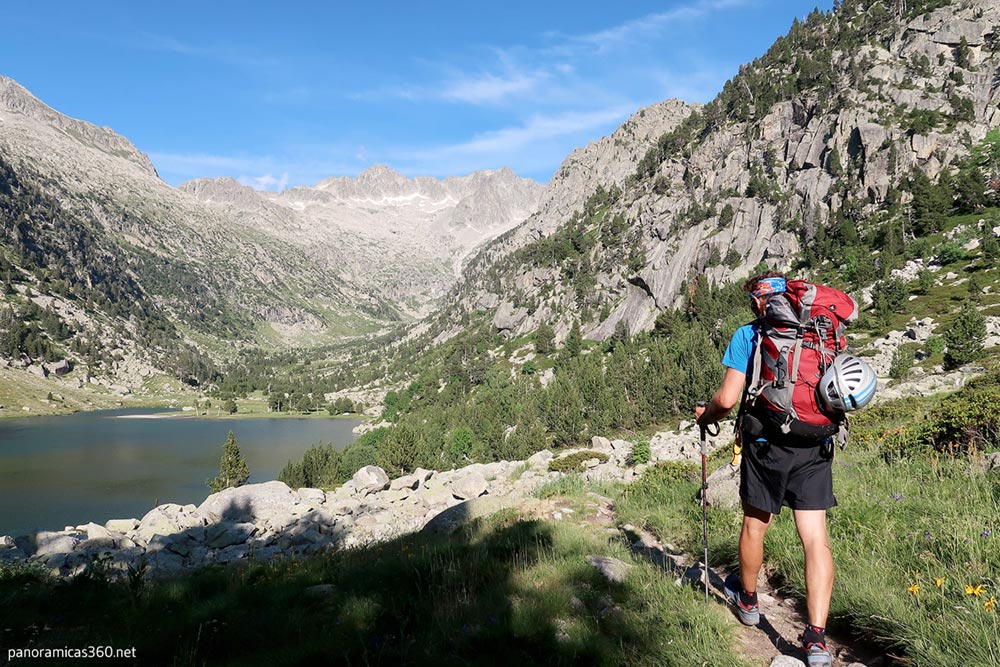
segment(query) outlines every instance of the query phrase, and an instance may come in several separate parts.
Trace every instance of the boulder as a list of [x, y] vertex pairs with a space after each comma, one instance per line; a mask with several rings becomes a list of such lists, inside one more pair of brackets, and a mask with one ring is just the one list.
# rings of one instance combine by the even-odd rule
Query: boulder
[[462, 476], [452, 482], [451, 487], [452, 494], [461, 500], [467, 500], [479, 497], [487, 492], [488, 484], [485, 478], [477, 472], [473, 472]]
[[81, 536], [77, 534], [68, 534], [65, 532], [60, 532], [40, 531], [34, 537], [35, 548], [34, 551], [34, 556], [41, 558], [54, 554], [62, 554], [72, 552], [81, 540]]
[[625, 581], [628, 573], [632, 566], [616, 558], [594, 555], [590, 555], [587, 557], [590, 564], [603, 576], [608, 580], [615, 583], [621, 583]]
[[244, 543], [257, 532], [258, 528], [255, 524], [224, 521], [210, 526], [209, 525], [206, 537], [207, 546], [213, 549], [221, 549], [232, 545]]
[[772, 660], [769, 667], [806, 667], [804, 663], [800, 660], [791, 656], [783, 655], [779, 655]]
[[716, 508], [737, 510], [742, 505], [739, 497], [740, 471], [739, 466], [733, 466], [725, 464], [710, 474], [707, 481], [708, 487], [708, 498], [709, 504]]
[[366, 495], [386, 489], [389, 485], [389, 478], [383, 469], [377, 466], [369, 465], [358, 470], [353, 476], [352, 481], [354, 486], [360, 494]]
[[601, 436], [593, 436], [591, 444], [591, 448], [597, 451], [608, 452], [612, 451], [612, 445], [609, 439]]
[[418, 467], [412, 474], [412, 476], [416, 477], [421, 484], [425, 483], [435, 476], [436, 471], [426, 469]]
[[189, 514], [185, 507], [175, 504], [165, 504], [155, 508], [145, 515], [135, 530], [135, 536], [144, 541], [148, 541], [155, 535], [169, 535], [180, 534], [187, 530], [205, 525], [205, 520], [200, 516]]
[[547, 470], [549, 464], [554, 457], [553, 453], [547, 449], [536, 453], [529, 457], [526, 462], [532, 468], [544, 470]]
[[336, 498], [329, 503], [327, 507], [330, 512], [337, 516], [349, 515], [357, 511], [361, 504], [361, 502], [352, 498]]
[[139, 520], [132, 518], [130, 519], [113, 519], [106, 522], [105, 527], [108, 531], [118, 533], [125, 533], [133, 530], [139, 526]]
[[326, 495], [323, 490], [314, 488], [302, 488], [297, 490], [297, 493], [302, 502], [309, 504], [318, 505], [324, 504], [326, 501]]
[[229, 563], [247, 558], [251, 548], [246, 544], [233, 544], [217, 551], [215, 555], [215, 562], [220, 563]]
[[279, 481], [271, 481], [266, 483], [245, 485], [240, 487], [227, 489], [209, 496], [197, 509], [197, 513], [214, 521], [221, 519], [239, 522], [252, 521], [256, 519], [267, 518], [275, 514], [287, 514], [298, 501], [297, 495], [285, 484]]
[[334, 584], [321, 584], [308, 587], [304, 590], [304, 596], [312, 598], [325, 598], [334, 594], [336, 590]]
[[86, 533], [89, 540], [90, 539], [111, 538], [112, 536], [110, 531], [106, 527], [93, 523], [89, 523], [79, 528], [81, 531]]
[[516, 307], [509, 301], [500, 305], [495, 314], [493, 324], [494, 328], [498, 331], [513, 331], [528, 317], [528, 310], [523, 307]]
[[474, 519], [490, 515], [502, 509], [514, 506], [520, 501], [510, 497], [500, 497], [484, 496], [459, 503], [433, 516], [421, 530], [426, 533], [440, 533], [451, 534], [460, 526]]
[[57, 362], [53, 365], [51, 370], [58, 376], [62, 376], [68, 374], [72, 370], [72, 366], [68, 360], [63, 359]]
[[418, 488], [421, 482], [420, 478], [414, 474], [410, 474], [395, 479], [390, 482], [389, 489], [394, 491], [397, 490], [413, 490]]

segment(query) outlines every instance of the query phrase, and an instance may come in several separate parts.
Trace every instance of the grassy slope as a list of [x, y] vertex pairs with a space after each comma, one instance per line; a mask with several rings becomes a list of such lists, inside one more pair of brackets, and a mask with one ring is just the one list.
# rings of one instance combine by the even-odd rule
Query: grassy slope
[[[524, 665], [745, 665], [730, 649], [736, 621], [719, 605], [706, 606], [697, 590], [677, 586], [651, 563], [631, 559], [626, 544], [593, 526], [520, 516], [508, 511], [463, 527], [451, 536], [417, 534], [378, 545], [302, 561], [204, 569], [181, 579], [159, 583], [108, 583], [100, 578], [80, 578], [62, 586], [0, 569], [0, 633], [6, 646], [50, 647], [96, 645], [137, 648], [138, 664], [210, 665], [244, 664]], [[613, 555], [634, 565], [624, 584], [609, 583], [588, 564], [588, 554]], [[306, 590], [321, 583], [331, 588], [317, 595]], [[587, 511], [578, 497], [577, 510]]]
[[[899, 449], [909, 441], [908, 430], [943, 400], [941, 396], [891, 403], [874, 409], [855, 425], [852, 445], [838, 454], [834, 466], [835, 490], [840, 504], [829, 512], [831, 543], [838, 570], [831, 610], [831, 625], [846, 631], [858, 631], [886, 646], [889, 653], [903, 657], [911, 664], [939, 667], [1000, 664], [1000, 608], [985, 603], [1000, 593], [1000, 471], [985, 472], [981, 457], [948, 458], [921, 448]], [[617, 508], [622, 520], [646, 526], [665, 539], [682, 545], [694, 553], [700, 546], [700, 509], [691, 501], [697, 490], [696, 471], [674, 469], [650, 475], [627, 490]], [[772, 580], [794, 595], [804, 596], [802, 553], [790, 512], [785, 511], [775, 519], [765, 544], [765, 570]], [[740, 513], [715, 508], [709, 513], [713, 564], [736, 566]], [[983, 585], [983, 595], [967, 595], [965, 587]], [[724, 462], [720, 454], [713, 469]], [[1000, 441], [993, 441], [993, 449], [1000, 449]]]

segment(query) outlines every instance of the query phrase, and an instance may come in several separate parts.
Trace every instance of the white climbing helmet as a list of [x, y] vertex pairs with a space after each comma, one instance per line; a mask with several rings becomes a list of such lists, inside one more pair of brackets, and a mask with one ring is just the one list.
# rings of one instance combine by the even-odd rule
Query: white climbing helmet
[[823, 375], [817, 388], [820, 400], [828, 411], [836, 413], [850, 412], [862, 408], [869, 403], [874, 396], [877, 385], [877, 377], [874, 371], [864, 360], [851, 355], [844, 354], [837, 356], [827, 371]]

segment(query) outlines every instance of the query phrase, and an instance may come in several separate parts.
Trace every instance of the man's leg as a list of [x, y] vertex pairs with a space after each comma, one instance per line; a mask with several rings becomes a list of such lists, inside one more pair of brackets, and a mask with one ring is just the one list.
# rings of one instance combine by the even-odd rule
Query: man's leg
[[[810, 625], [825, 629], [829, 610], [834, 578], [834, 564], [827, 534], [826, 510], [793, 510], [797, 530], [803, 546], [805, 561], [806, 599]], [[741, 541], [741, 563], [742, 561], [742, 539]]]
[[743, 503], [744, 517], [739, 543], [740, 576], [743, 590], [748, 593], [756, 592], [758, 576], [763, 562], [763, 551], [764, 537], [771, 521], [772, 515], [748, 504]]

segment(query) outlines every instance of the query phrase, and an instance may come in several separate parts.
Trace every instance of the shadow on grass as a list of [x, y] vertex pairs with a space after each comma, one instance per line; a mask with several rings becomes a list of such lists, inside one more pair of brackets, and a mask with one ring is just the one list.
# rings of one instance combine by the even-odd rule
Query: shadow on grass
[[[299, 560], [289, 559], [227, 567], [206, 567], [176, 578], [149, 580], [138, 577], [110, 580], [96, 571], [59, 584], [31, 572], [0, 578], [0, 636], [5, 647], [111, 646], [137, 649], [134, 664], [207, 665], [243, 664], [452, 665], [572, 664], [615, 665], [644, 662], [643, 656], [663, 654], [641, 613], [634, 613], [633, 587], [605, 581], [582, 557], [589, 546], [553, 524], [521, 519], [508, 510], [488, 519], [475, 518], [446, 535], [425, 532], [374, 545]], [[678, 662], [662, 661], [658, 664], [689, 664], [685, 655], [677, 655]]]

